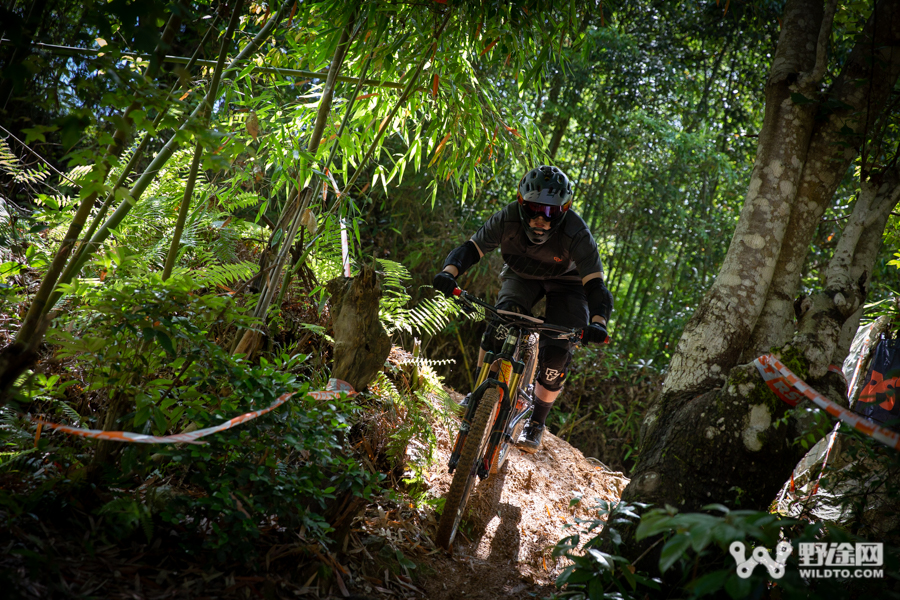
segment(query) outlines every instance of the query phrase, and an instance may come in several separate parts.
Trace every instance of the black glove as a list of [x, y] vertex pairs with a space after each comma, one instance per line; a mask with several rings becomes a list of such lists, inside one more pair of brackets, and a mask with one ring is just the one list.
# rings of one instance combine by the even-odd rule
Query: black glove
[[436, 275], [433, 281], [433, 287], [447, 297], [452, 297], [454, 291], [458, 286], [455, 277], [448, 272], [442, 271]]
[[609, 342], [609, 337], [605, 325], [600, 323], [593, 323], [584, 329], [582, 339], [584, 343], [589, 343], [604, 344]]

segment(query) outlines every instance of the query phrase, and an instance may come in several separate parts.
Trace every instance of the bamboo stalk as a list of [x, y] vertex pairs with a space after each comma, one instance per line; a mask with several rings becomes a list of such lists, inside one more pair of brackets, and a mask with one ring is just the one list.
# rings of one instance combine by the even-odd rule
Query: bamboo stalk
[[[330, 150], [329, 156], [326, 160], [324, 167], [325, 170], [329, 169], [335, 156], [341, 136], [345, 130], [350, 118], [354, 104], [357, 99], [372, 59], [372, 54], [370, 53], [365, 62], [353, 94], [345, 109], [343, 119]], [[276, 305], [280, 305], [293, 276], [297, 273], [309, 252], [308, 250], [303, 253], [298, 261], [291, 269], [286, 271], [278, 296], [276, 300]], [[381, 33], [375, 40], [373, 45], [377, 47], [379, 43]]]
[[[189, 125], [201, 114], [205, 104], [200, 104], [190, 115], [175, 134], [167, 141], [131, 188], [131, 197], [126, 199], [97, 231], [88, 243], [84, 252], [77, 262], [73, 267], [73, 271], [77, 273], [87, 260], [89, 256], [108, 238], [112, 230], [119, 225], [131, 209], [139, 200], [158, 172], [166, 163], [181, 143], [178, 134], [188, 129]], [[269, 35], [281, 19], [287, 6], [293, 2], [287, 0], [269, 20], [252, 40], [229, 65], [225, 72], [225, 77], [231, 76], [238, 66], [257, 50], [262, 43]], [[58, 300], [58, 295], [54, 297]]]
[[[178, 252], [184, 227], [195, 185], [203, 152], [202, 144], [198, 140], [196, 147], [184, 193], [168, 253], [162, 275], [162, 281], [167, 280], [171, 275]], [[234, 6], [231, 19], [227, 27], [220, 49], [219, 55], [207, 94], [202, 105], [201, 119], [203, 127], [207, 127], [212, 111], [214, 102], [218, 95], [220, 81], [224, 65], [234, 32], [237, 26], [244, 0], [237, 0]]]
[[[298, 195], [296, 203], [291, 203], [286, 207], [278, 223], [290, 222], [287, 235], [283, 237], [275, 263], [269, 268], [274, 267], [274, 277], [270, 277], [265, 283], [257, 305], [253, 314], [262, 319], [273, 301], [274, 290], [278, 290], [277, 302], [279, 305], [292, 276], [300, 266], [300, 261], [295, 268], [285, 271], [280, 287], [270, 282], [277, 282], [285, 266], [303, 215], [319, 185], [319, 178], [314, 176], [307, 187]], [[318, 108], [316, 121], [308, 143], [308, 150], [315, 154], [318, 150], [330, 111], [335, 87], [348, 50], [368, 17], [364, 19], [350, 32], [350, 26], [356, 15], [355, 9], [340, 37], [328, 73], [330, 74], [323, 88], [323, 97]], [[255, 344], [257, 333], [247, 331], [234, 347], [232, 351], [250, 350]], [[365, 71], [359, 80], [353, 98], [344, 115], [338, 137], [343, 131], [349, 119], [350, 110], [358, 94]], [[335, 142], [322, 170], [327, 170], [335, 154], [337, 142]], [[292, 215], [288, 214], [296, 209]]]
[[[264, 318], [279, 286], [283, 269], [298, 229], [303, 212], [318, 186], [315, 177], [311, 185], [306, 187], [298, 196], [299, 205], [282, 240], [272, 273], [260, 295], [253, 315], [259, 318]], [[333, 57], [328, 77], [324, 85], [315, 123], [306, 149], [312, 154], [316, 153], [330, 113], [338, 72], [343, 63], [349, 45], [351, 24], [353, 20], [352, 15], [347, 26], [343, 28]], [[250, 354], [255, 348], [260, 333], [252, 330], [246, 330], [233, 350], [233, 354]], [[294, 209], [290, 204], [285, 211]]]
[[[196, 145], [184, 191], [172, 237], [161, 277], [164, 282], [170, 277], [176, 260], [191, 200], [195, 186], [198, 172], [203, 153], [202, 145], [199, 141]], [[242, 0], [238, 0], [239, 6]]]
[[[60, 276], [83, 229], [94, 203], [99, 195], [98, 191], [108, 174], [111, 159], [120, 155], [131, 128], [130, 114], [140, 106], [136, 98], [124, 112], [122, 122], [113, 135], [113, 141], [107, 148], [104, 156], [95, 168], [95, 180], [91, 183], [95, 190], [87, 193], [80, 203], [55, 256], [43, 278], [38, 290], [33, 298], [22, 324], [14, 340], [13, 345], [27, 345], [31, 337], [38, 333], [40, 320], [52, 305], [49, 301]], [[156, 50], [160, 54], [171, 41], [179, 20], [173, 16], [167, 23]], [[145, 75], [149, 78], [155, 77], [160, 63], [157, 61], [150, 64]]]

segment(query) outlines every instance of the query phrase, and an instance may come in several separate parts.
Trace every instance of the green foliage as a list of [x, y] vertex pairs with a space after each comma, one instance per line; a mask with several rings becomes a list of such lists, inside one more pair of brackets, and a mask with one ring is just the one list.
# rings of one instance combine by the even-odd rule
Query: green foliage
[[441, 295], [423, 299], [416, 306], [408, 307], [411, 297], [406, 288], [406, 284], [411, 278], [409, 271], [403, 264], [380, 258], [378, 262], [383, 274], [382, 291], [383, 296], [380, 305], [379, 317], [389, 334], [399, 332], [415, 335], [436, 335], [452, 320], [462, 313], [455, 304]]
[[107, 286], [85, 289], [83, 309], [70, 312], [66, 328], [52, 329], [47, 339], [60, 346], [59, 359], [76, 358], [89, 375], [85, 392], [100, 391], [109, 398], [124, 397], [133, 398], [135, 403], [133, 426], [139, 429], [148, 427], [158, 435], [177, 424], [186, 408], [206, 405], [192, 392], [177, 386], [178, 380], [188, 381], [199, 376], [198, 371], [219, 363], [221, 368], [230, 363], [233, 370], [240, 371], [239, 365], [227, 359], [227, 354], [210, 338], [234, 326], [245, 328], [253, 324], [227, 295], [193, 295], [197, 285], [188, 275], [176, 276], [165, 282], [153, 275], [145, 279], [121, 279]]
[[14, 183], [36, 184], [45, 181], [49, 175], [49, 171], [41, 165], [35, 169], [29, 168], [23, 164], [21, 160], [15, 155], [5, 139], [0, 139], [0, 172], [10, 177]]
[[218, 435], [207, 445], [183, 449], [167, 448], [161, 452], [186, 471], [186, 483], [203, 491], [201, 495], [178, 493], [160, 512], [160, 517], [177, 531], [192, 534], [185, 537], [187, 547], [201, 540], [203, 548], [214, 550], [219, 559], [247, 557], [262, 529], [273, 526], [304, 531], [310, 540], [323, 541], [333, 529], [322, 513], [329, 503], [348, 494], [367, 497], [378, 488], [379, 476], [363, 469], [344, 445], [343, 439], [356, 408], [345, 400], [321, 402], [304, 395], [307, 386], [298, 387], [289, 371], [296, 358], [283, 362], [279, 361], [250, 370], [236, 386], [241, 401], [224, 402], [214, 415], [197, 413], [190, 416], [203, 426], [223, 418], [220, 412], [241, 410], [247, 399], [254, 399], [259, 407], [287, 389], [298, 392], [285, 408], [269, 418], [263, 417]]
[[[293, 398], [274, 412], [207, 438], [202, 445], [148, 447], [140, 444], [124, 445], [115, 462], [99, 465], [105, 482], [118, 482], [96, 514], [110, 525], [105, 534], [110, 541], [122, 540], [139, 528], [149, 540], [164, 522], [168, 532], [175, 531], [186, 550], [208, 549], [220, 560], [252, 557], [260, 532], [274, 526], [294, 531], [303, 528], [309, 540], [322, 542], [332, 529], [324, 514], [329, 505], [346, 495], [367, 497], [378, 488], [379, 476], [362, 468], [345, 445], [345, 437], [358, 409], [345, 398], [322, 402], [305, 395], [310, 385], [297, 379], [307, 357], [300, 355], [261, 359], [256, 366], [227, 353], [214, 341], [231, 327], [247, 327], [255, 324], [229, 295], [195, 294], [196, 284], [188, 275], [176, 275], [164, 283], [155, 276], [142, 280], [122, 279], [111, 285], [86, 289], [79, 307], [71, 309], [64, 328], [55, 328], [47, 337], [60, 347], [55, 358], [66, 364], [69, 377], [35, 375], [27, 379], [19, 405], [28, 412], [47, 411], [61, 405], [58, 415], [73, 425], [98, 426], [60, 398], [75, 387], [109, 409], [119, 399], [129, 399], [122, 429], [159, 435], [215, 425], [240, 414], [266, 407], [285, 392], [295, 392]], [[28, 447], [35, 439], [11, 411], [4, 411], [0, 425], [4, 445], [16, 453], [4, 456], [2, 470], [15, 471], [45, 472], [43, 486], [18, 499], [4, 498], [14, 516], [29, 512], [49, 490], [65, 485], [64, 473], [77, 480], [84, 477], [91, 450], [78, 440], [43, 435], [36, 452]], [[136, 494], [126, 488], [134, 477], [147, 483]]]
[[149, 544], [152, 540], [154, 529], [150, 507], [131, 496], [120, 496], [106, 503], [98, 510], [97, 514], [105, 519], [109, 532], [110, 537], [114, 539], [126, 539], [136, 528], [141, 527]]
[[624, 557], [602, 551], [602, 536], [593, 537], [582, 545], [582, 535], [592, 534], [602, 528], [606, 537], [617, 547], [623, 542], [618, 527], [633, 528], [640, 518], [638, 511], [647, 506], [642, 504], [631, 505], [624, 503], [614, 504], [602, 501], [598, 507], [597, 517], [593, 519], [575, 519], [583, 532], [562, 539], [553, 549], [553, 556], [565, 556], [573, 563], [566, 567], [556, 580], [556, 586], [564, 590], [558, 597], [565, 598], [599, 600], [608, 598], [627, 599], [643, 598], [652, 590], [661, 590], [660, 581], [634, 569]]
[[389, 362], [391, 368], [379, 374], [371, 386], [381, 402], [382, 414], [369, 422], [370, 434], [379, 429], [387, 429], [387, 436], [384, 451], [391, 469], [402, 468], [406, 490], [416, 503], [435, 503], [434, 499], [429, 497], [425, 477], [433, 462], [434, 455], [438, 442], [435, 430], [438, 426], [449, 427], [455, 404], [443, 388], [441, 378], [427, 365], [422, 365], [414, 359], [396, 364]]
[[[422, 298], [439, 260], [514, 196], [515, 183], [525, 169], [543, 161], [561, 165], [576, 183], [576, 207], [599, 241], [609, 285], [618, 301], [612, 324], [614, 362], [586, 349], [577, 360], [568, 391], [599, 389], [597, 378], [616, 380], [596, 407], [587, 393], [560, 425], [611, 432], [630, 461], [647, 395], [674, 349], [678, 335], [719, 266], [736, 219], [761, 122], [766, 69], [777, 32], [779, 3], [664, 3], [640, 1], [616, 6], [578, 1], [515, 3], [354, 3], [328, 0], [299, 4], [223, 89], [207, 122], [188, 117], [203, 97], [208, 67], [163, 69], [153, 76], [141, 54], [153, 51], [172, 7], [163, 3], [57, 3], [44, 14], [26, 15], [21, 2], [8, 11], [18, 49], [27, 49], [31, 38], [103, 51], [93, 58], [18, 51], [0, 78], [7, 124], [68, 174], [57, 180], [0, 143], [0, 297], [5, 336], [15, 334], [36, 277], [46, 273], [81, 200], [98, 193], [89, 210], [105, 239], [72, 281], [59, 289], [68, 295], [49, 338], [60, 353], [18, 381], [18, 408], [76, 425], [99, 427], [108, 410], [125, 429], [159, 434], [212, 425], [241, 412], [261, 408], [288, 389], [299, 394], [281, 409], [193, 448], [122, 447], [101, 470], [102, 505], [93, 514], [111, 525], [110, 540], [174, 533], [223, 557], [249, 557], [260, 530], [282, 528], [321, 540], [330, 529], [323, 508], [344, 493], [366, 496], [375, 480], [354, 462], [342, 436], [352, 421], [365, 418], [346, 400], [319, 404], [302, 395], [309, 383], [326, 377], [298, 356], [263, 355], [256, 364], [226, 352], [239, 332], [274, 324], [248, 317], [246, 285], [260, 262], [290, 242], [295, 271], [322, 282], [342, 273], [340, 222], [345, 222], [352, 260], [375, 255], [385, 276], [380, 318], [395, 337], [423, 336], [428, 353], [448, 362], [476, 346], [477, 331], [445, 327], [456, 309], [441, 298]], [[92, 446], [45, 432], [35, 448], [32, 424], [6, 407], [0, 413], [0, 472], [26, 474], [31, 486], [20, 499], [4, 497], [14, 519], [60, 491], [65, 480], [79, 485], [92, 463]], [[419, 356], [376, 382], [385, 396], [373, 411], [391, 421], [387, 446], [392, 467], [406, 463], [413, 488], [434, 448], [433, 420], [440, 417], [439, 380]], [[720, 540], [689, 533], [731, 528], [748, 538], [777, 526], [734, 511], [716, 521], [664, 513], [654, 523], [673, 534], [663, 549], [669, 574], [688, 564], [693, 553], [713, 557]], [[642, 584], [615, 556], [591, 545], [564, 582], [574, 595], [635, 594]], [[322, 98], [324, 76], [263, 70], [277, 68], [323, 71], [348, 25], [352, 40], [340, 73], [380, 83], [338, 83], [320, 147], [313, 152], [308, 139]], [[169, 53], [212, 55], [223, 25], [204, 4], [188, 7]], [[205, 150], [173, 277], [165, 283], [156, 276], [169, 245], [196, 143]], [[871, 8], [856, 0], [839, 8], [829, 66], [839, 63]], [[313, 181], [312, 220], [294, 241], [285, 239], [293, 198]], [[497, 255], [480, 262], [460, 283], [487, 298], [496, 289]], [[252, 2], [236, 38], [243, 45], [265, 23], [270, 11]], [[830, 238], [825, 224], [805, 284], [813, 284]], [[118, 158], [105, 151], [118, 127], [128, 148]], [[708, 580], [697, 589], [735, 591], [727, 578]], [[168, 147], [179, 148], [164, 164], [145, 170]], [[303, 292], [325, 300], [314, 280]], [[435, 30], [448, 14], [448, 27], [436, 41]], [[635, 519], [624, 506], [614, 521]], [[413, 93], [395, 111], [408, 82]], [[104, 202], [119, 177], [125, 184]], [[110, 222], [107, 208], [127, 217]], [[138, 494], [131, 482], [149, 482]], [[208, 26], [214, 35], [198, 44]]]
[[[867, 541], [833, 524], [805, 523], [764, 512], [729, 509], [717, 504], [706, 506], [703, 513], [681, 513], [672, 507], [649, 509], [646, 505], [621, 503], [614, 505], [603, 503], [596, 518], [585, 522], [584, 533], [590, 533], [602, 527], [603, 535], [592, 538], [581, 546], [581, 535], [573, 535], [559, 542], [553, 551], [556, 556], [567, 556], [572, 562], [555, 582], [563, 591], [558, 597], [591, 599], [663, 597], [730, 597], [736, 600], [761, 594], [773, 584], [764, 566], [758, 565], [747, 579], [737, 576], [736, 564], [729, 551], [732, 541], [745, 543], [745, 557], [750, 558], [754, 547], [767, 548], [773, 557], [777, 541], [787, 539], [794, 547], [782, 578], [775, 580], [782, 599], [857, 598], [861, 592], [878, 595], [887, 591], [889, 583], [881, 579], [806, 579], [800, 575], [798, 543], [853, 543]], [[664, 580], [652, 579], [639, 570], [640, 558], [633, 563], [612, 551], [622, 544], [621, 529], [631, 531], [639, 542], [643, 540], [648, 555], [657, 551], [659, 572], [664, 573]], [[898, 549], [887, 546], [885, 550], [885, 576], [889, 577], [900, 568]], [[661, 592], [661, 584], [669, 591]]]

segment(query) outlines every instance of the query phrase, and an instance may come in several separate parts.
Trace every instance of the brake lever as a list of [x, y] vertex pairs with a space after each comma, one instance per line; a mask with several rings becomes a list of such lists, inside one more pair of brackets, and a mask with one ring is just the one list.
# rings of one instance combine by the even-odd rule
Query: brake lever
[[465, 296], [465, 292], [459, 288], [455, 288], [452, 294], [455, 299], [457, 303], [466, 314], [472, 314], [477, 312], [474, 306]]

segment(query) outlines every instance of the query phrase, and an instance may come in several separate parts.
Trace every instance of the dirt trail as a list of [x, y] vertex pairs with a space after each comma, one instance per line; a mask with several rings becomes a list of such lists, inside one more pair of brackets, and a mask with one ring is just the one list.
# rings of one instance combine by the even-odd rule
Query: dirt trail
[[[575, 532], [576, 518], [593, 518], [598, 500], [614, 501], [618, 499], [628, 480], [620, 473], [611, 473], [556, 436], [545, 432], [541, 451], [531, 456], [514, 449], [499, 475], [480, 481], [470, 499], [461, 535], [457, 534], [452, 555], [434, 547], [432, 541], [436, 525], [433, 511], [419, 512], [417, 520], [420, 530], [416, 532], [408, 521], [398, 515], [394, 535], [389, 528], [377, 527], [381, 535], [409, 542], [416, 538], [417, 543], [410, 554], [410, 544], [400, 545], [419, 568], [414, 586], [401, 587], [407, 596], [441, 600], [463, 598], [494, 600], [503, 598], [546, 597], [554, 590], [553, 582], [565, 566], [552, 556], [552, 548], [561, 539]], [[434, 467], [427, 477], [430, 495], [441, 498], [447, 492], [452, 476], [446, 473], [451, 441], [447, 430], [438, 431], [439, 443]], [[376, 586], [363, 586], [367, 598], [398, 597]], [[384, 524], [392, 522], [371, 512], [367, 517]], [[571, 509], [569, 503], [576, 496], [584, 499]], [[454, 400], [462, 398], [454, 392]], [[393, 586], [393, 594], [401, 590]]]

